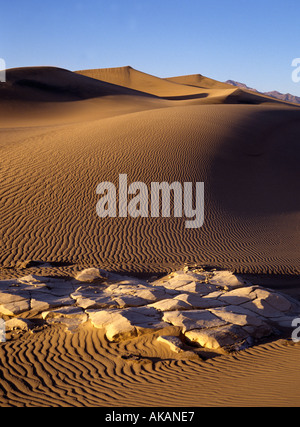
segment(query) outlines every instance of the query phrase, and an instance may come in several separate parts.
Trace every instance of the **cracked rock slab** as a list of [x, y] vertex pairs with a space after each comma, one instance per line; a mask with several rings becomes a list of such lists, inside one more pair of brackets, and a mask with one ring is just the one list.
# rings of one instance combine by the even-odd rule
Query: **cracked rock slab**
[[187, 311], [176, 311], [168, 312], [164, 313], [163, 317], [163, 321], [167, 322], [173, 325], [181, 328], [183, 333], [184, 333], [193, 329], [200, 329], [211, 328], [223, 325], [227, 323], [227, 322], [219, 318], [209, 311], [205, 310], [191, 310]]
[[183, 350], [183, 344], [179, 337], [175, 336], [166, 336], [162, 335], [157, 338], [158, 341], [167, 345], [170, 349], [172, 351], [176, 353], [181, 353]]
[[103, 282], [107, 279], [109, 274], [104, 270], [103, 270], [96, 268], [91, 268], [83, 270], [76, 275], [75, 279], [80, 282], [91, 283]]
[[249, 310], [244, 307], [232, 305], [229, 305], [224, 307], [218, 307], [214, 309], [209, 309], [209, 311], [226, 322], [240, 326], [246, 326], [248, 325], [258, 327], [262, 326], [266, 322], [262, 317], [256, 316], [254, 312]]
[[87, 312], [92, 323], [96, 328], [105, 328], [107, 340], [115, 341], [132, 338], [143, 334], [157, 331], [166, 332], [174, 331], [175, 328], [170, 327], [170, 324], [162, 321], [161, 316], [154, 308], [146, 307], [139, 308], [118, 310], [103, 310], [99, 311], [95, 310], [88, 310]]
[[[23, 317], [30, 320], [31, 316], [42, 320], [47, 324], [62, 324], [70, 331], [74, 331], [83, 323], [89, 321], [95, 327], [104, 329], [108, 340], [115, 341], [131, 339], [140, 335], [152, 333], [162, 336], [158, 341], [165, 342], [175, 352], [180, 348], [178, 336], [185, 338], [192, 343], [211, 349], [226, 348], [243, 348], [273, 333], [277, 333], [279, 328], [290, 328], [294, 318], [299, 316], [300, 308], [299, 302], [278, 292], [250, 284], [229, 271], [203, 271], [184, 269], [151, 282], [107, 272], [97, 268], [90, 268], [78, 273], [75, 278], [66, 279], [31, 275], [20, 278], [0, 281], [0, 315], [10, 317], [9, 324], [13, 324], [22, 313], [27, 312]], [[175, 341], [170, 336], [176, 336]]]

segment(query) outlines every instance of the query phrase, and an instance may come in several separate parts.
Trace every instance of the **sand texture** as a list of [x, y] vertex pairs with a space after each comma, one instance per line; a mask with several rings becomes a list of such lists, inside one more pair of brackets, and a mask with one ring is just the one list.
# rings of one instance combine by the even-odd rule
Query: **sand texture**
[[[228, 85], [200, 75], [160, 78], [126, 67], [73, 72], [53, 67], [31, 67], [7, 70], [7, 83], [0, 83], [0, 201], [0, 280], [6, 280], [35, 275], [72, 280], [81, 270], [94, 267], [124, 275], [160, 276], [184, 268], [218, 268], [251, 277], [251, 284], [277, 288], [299, 300], [299, 250], [300, 110], [298, 106]], [[0, 404], [6, 406], [78, 406], [167, 405], [171, 406], [216, 405], [293, 405], [299, 402], [298, 369], [299, 345], [280, 339], [257, 344], [236, 354], [222, 354], [208, 360], [183, 358], [172, 350], [176, 342], [159, 341], [154, 333], [116, 342], [108, 340], [104, 328], [98, 329], [90, 323], [85, 323], [76, 331], [66, 331], [64, 326], [54, 323], [33, 332], [29, 330], [0, 344], [1, 370]], [[127, 174], [129, 183], [139, 181], [150, 187], [151, 182], [205, 182], [204, 226], [193, 229], [185, 229], [186, 218], [131, 218], [99, 218], [96, 212], [98, 183], [108, 181], [118, 185], [119, 174]], [[22, 309], [16, 316], [23, 319], [27, 302], [22, 301]], [[58, 302], [57, 308], [68, 306], [67, 300]], [[187, 308], [188, 301], [182, 300], [178, 305]], [[15, 314], [2, 313], [6, 321]], [[40, 302], [36, 301], [36, 311], [40, 314]], [[0, 306], [10, 302], [3, 297]]]
[[[298, 212], [299, 152], [298, 141], [300, 108], [274, 102], [255, 105], [241, 104], [201, 104], [204, 98], [181, 101], [170, 101], [139, 92], [114, 86], [66, 71], [48, 68], [36, 77], [33, 69], [8, 72], [8, 82], [3, 90], [15, 99], [2, 99], [0, 108], [4, 113], [1, 117], [1, 222], [2, 244], [0, 260], [3, 267], [12, 267], [21, 260], [66, 262], [91, 266], [96, 263], [126, 271], [160, 271], [163, 266], [172, 268], [187, 263], [215, 265], [224, 268], [232, 268], [239, 272], [282, 273], [299, 273], [299, 229], [295, 226], [299, 220]], [[96, 214], [96, 205], [99, 198], [95, 191], [99, 182], [108, 181], [117, 184], [120, 173], [128, 175], [129, 182], [141, 181], [149, 185], [153, 181], [205, 182], [205, 222], [202, 228], [189, 230], [184, 227], [185, 218], [99, 218]], [[80, 94], [80, 101], [69, 100]], [[136, 86], [140, 87], [141, 72]], [[113, 117], [105, 117], [110, 111]]]

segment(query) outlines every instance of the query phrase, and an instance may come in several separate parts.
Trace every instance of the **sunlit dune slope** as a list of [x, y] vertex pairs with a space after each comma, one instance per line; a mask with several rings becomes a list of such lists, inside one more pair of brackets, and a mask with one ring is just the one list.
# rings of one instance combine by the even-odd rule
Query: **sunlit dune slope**
[[[177, 268], [186, 263], [207, 264], [249, 272], [297, 272], [299, 268], [298, 246], [299, 238], [297, 225], [300, 210], [297, 185], [299, 181], [299, 108], [276, 102], [256, 105], [256, 101], [250, 102], [247, 93], [238, 89], [225, 96], [226, 89], [203, 89], [211, 94], [204, 99], [166, 100], [147, 93], [151, 81], [160, 94], [175, 87], [182, 94], [193, 88], [149, 76], [126, 67], [112, 73], [104, 69], [98, 73], [119, 76], [113, 84], [52, 67], [8, 70], [8, 83], [1, 85], [0, 111], [1, 187], [1, 239], [0, 262], [3, 266], [14, 266], [18, 261], [29, 260], [80, 263], [87, 266], [102, 264], [108, 268], [129, 271], [159, 271], [165, 268]], [[100, 182], [109, 181], [118, 184], [119, 174], [128, 174], [128, 182], [141, 181], [150, 186], [150, 182], [205, 182], [205, 219], [203, 227], [196, 229], [185, 229], [185, 218], [99, 218], [96, 213], [97, 196], [96, 189]], [[212, 91], [221, 91], [222, 95], [211, 96]], [[130, 80], [132, 88], [121, 86]]]

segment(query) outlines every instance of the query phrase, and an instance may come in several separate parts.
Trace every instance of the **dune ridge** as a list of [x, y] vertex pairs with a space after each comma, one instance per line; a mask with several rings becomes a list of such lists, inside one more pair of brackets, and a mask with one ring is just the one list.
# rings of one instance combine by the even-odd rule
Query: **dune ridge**
[[202, 88], [210, 89], [214, 88], [221, 89], [232, 89], [231, 85], [226, 83], [223, 83], [213, 79], [211, 79], [200, 74], [196, 74], [192, 75], [188, 75], [166, 78], [167, 81], [174, 82], [179, 84], [197, 87]]
[[26, 333], [20, 339], [1, 344], [1, 381], [0, 400], [3, 407], [17, 406], [36, 407], [62, 406], [66, 407], [95, 406], [109, 407], [118, 406], [128, 407], [175, 406], [181, 407], [202, 406], [294, 406], [298, 404], [299, 396], [297, 375], [299, 371], [293, 369], [299, 358], [299, 345], [287, 344], [283, 341], [267, 344], [235, 354], [205, 361], [185, 360], [176, 359], [166, 345], [158, 345], [154, 336], [151, 341], [145, 337], [122, 343], [107, 343], [101, 330], [86, 326], [72, 335], [55, 326], [34, 334]]
[[190, 87], [183, 85], [141, 72], [129, 66], [122, 67], [103, 69], [96, 69], [75, 71], [78, 74], [95, 79], [135, 90], [144, 91], [150, 94], [161, 97], [169, 97], [189, 95], [195, 95], [202, 92], [199, 89]]

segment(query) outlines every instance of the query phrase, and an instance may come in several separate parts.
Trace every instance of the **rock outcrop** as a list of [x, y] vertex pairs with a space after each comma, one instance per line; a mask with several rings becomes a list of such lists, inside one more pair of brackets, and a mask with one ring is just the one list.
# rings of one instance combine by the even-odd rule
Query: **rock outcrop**
[[94, 268], [81, 271], [74, 279], [52, 278], [32, 275], [21, 278], [0, 281], [0, 317], [4, 318], [8, 330], [21, 328], [27, 330], [33, 327], [35, 319], [40, 318], [50, 325], [54, 323], [64, 324], [69, 331], [75, 331], [82, 323], [89, 322], [95, 327], [104, 329], [107, 339], [111, 341], [125, 340], [145, 334], [157, 333], [160, 342], [168, 346], [175, 352], [181, 352], [183, 343], [215, 350], [219, 349], [236, 350], [251, 346], [260, 339], [279, 333], [285, 328], [290, 328], [293, 320], [299, 312], [300, 303], [289, 296], [246, 282], [229, 271], [218, 271], [210, 272], [185, 269], [151, 282], [131, 277], [125, 277]]

